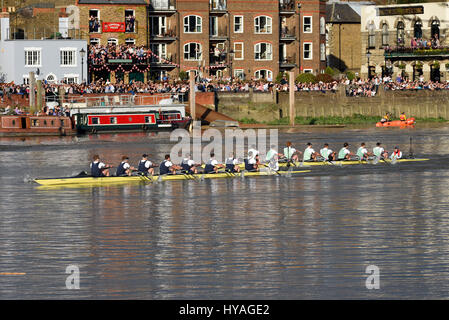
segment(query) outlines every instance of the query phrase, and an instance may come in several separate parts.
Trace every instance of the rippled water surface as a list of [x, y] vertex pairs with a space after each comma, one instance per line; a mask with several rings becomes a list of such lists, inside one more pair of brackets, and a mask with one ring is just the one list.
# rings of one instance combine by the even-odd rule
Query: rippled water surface
[[[429, 162], [389, 165], [384, 164], [341, 167], [332, 166], [311, 168], [313, 172], [287, 178], [275, 176], [227, 180], [183, 181], [87, 188], [42, 189], [24, 181], [34, 177], [68, 176], [86, 169], [93, 154], [101, 154], [109, 163], [118, 163], [122, 154], [128, 154], [134, 164], [143, 152], [149, 152], [157, 163], [172, 146], [168, 134], [149, 135], [139, 134], [104, 135], [73, 138], [0, 138], [0, 299], [38, 298], [185, 299], [323, 299], [385, 298], [404, 299], [449, 298], [449, 127], [419, 127], [410, 130], [362, 128], [324, 129], [299, 129], [279, 133], [280, 144], [290, 139], [301, 149], [310, 140], [317, 148], [327, 141], [336, 150], [346, 140], [354, 149], [362, 141], [371, 147], [380, 140], [388, 150], [398, 144], [407, 155], [411, 136], [415, 156], [431, 158]], [[367, 290], [365, 269], [370, 264], [380, 268], [380, 290]], [[80, 290], [66, 290], [67, 265], [77, 265], [80, 270]]]

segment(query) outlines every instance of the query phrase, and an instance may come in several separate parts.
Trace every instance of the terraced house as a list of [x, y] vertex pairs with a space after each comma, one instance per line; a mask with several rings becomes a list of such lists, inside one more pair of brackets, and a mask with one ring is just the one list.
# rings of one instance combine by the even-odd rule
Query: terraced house
[[[123, 73], [124, 67], [116, 73], [112, 64], [119, 63], [123, 66], [125, 61], [112, 61], [107, 69], [98, 71], [99, 67], [93, 66], [92, 79], [106, 77], [128, 81], [135, 79], [147, 81], [167, 78], [176, 79], [181, 71], [193, 70], [204, 77], [232, 77], [244, 79], [274, 79], [279, 72], [286, 71], [319, 73], [324, 71], [326, 64], [325, 35], [325, 0], [248, 0], [244, 1], [230, 0], [153, 0], [148, 2], [144, 0], [78, 0], [81, 28], [88, 36], [90, 43], [105, 45], [109, 43], [145, 45], [152, 53], [147, 62], [149, 69], [142, 65], [139, 70], [144, 70], [140, 76]], [[127, 29], [127, 18], [134, 16], [135, 28]]]
[[390, 75], [396, 78], [400, 76], [410, 79], [439, 81], [449, 79], [449, 55], [448, 30], [449, 2], [435, 2], [433, 3], [418, 3], [399, 5], [371, 5], [362, 7], [361, 24], [361, 42], [362, 46], [361, 59], [362, 63], [361, 72], [364, 77], [376, 75]]

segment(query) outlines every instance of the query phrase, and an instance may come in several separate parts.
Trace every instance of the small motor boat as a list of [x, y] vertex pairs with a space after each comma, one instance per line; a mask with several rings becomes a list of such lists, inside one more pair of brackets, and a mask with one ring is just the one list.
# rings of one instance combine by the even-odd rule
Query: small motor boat
[[397, 120], [382, 122], [378, 122], [376, 123], [376, 127], [399, 127], [414, 126], [415, 122], [415, 118], [411, 117], [405, 121]]

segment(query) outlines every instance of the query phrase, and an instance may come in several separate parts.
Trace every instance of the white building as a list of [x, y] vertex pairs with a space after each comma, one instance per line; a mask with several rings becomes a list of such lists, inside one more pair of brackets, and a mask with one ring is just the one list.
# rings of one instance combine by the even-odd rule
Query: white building
[[[28, 83], [30, 72], [35, 72], [37, 80], [45, 80], [51, 83], [80, 83], [84, 80], [88, 80], [87, 67], [87, 40], [63, 39], [11, 39], [10, 34], [9, 13], [4, 12], [0, 14], [0, 72], [5, 76], [6, 82], [13, 82], [17, 84]], [[65, 34], [65, 30], [60, 30], [60, 34]], [[83, 49], [85, 53], [83, 58], [81, 51]], [[60, 26], [66, 25], [61, 20]], [[67, 18], [60, 18], [60, 20], [69, 19]]]

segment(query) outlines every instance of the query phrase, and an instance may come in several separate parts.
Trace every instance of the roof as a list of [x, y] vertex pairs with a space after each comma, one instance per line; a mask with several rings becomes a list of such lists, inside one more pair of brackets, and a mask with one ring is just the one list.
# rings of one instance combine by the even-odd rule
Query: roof
[[103, 4], [107, 5], [112, 4], [134, 5], [148, 5], [148, 2], [145, 0], [79, 0], [78, 3], [81, 4]]
[[350, 5], [341, 3], [326, 4], [326, 23], [361, 23], [361, 17], [357, 12], [352, 9]]

